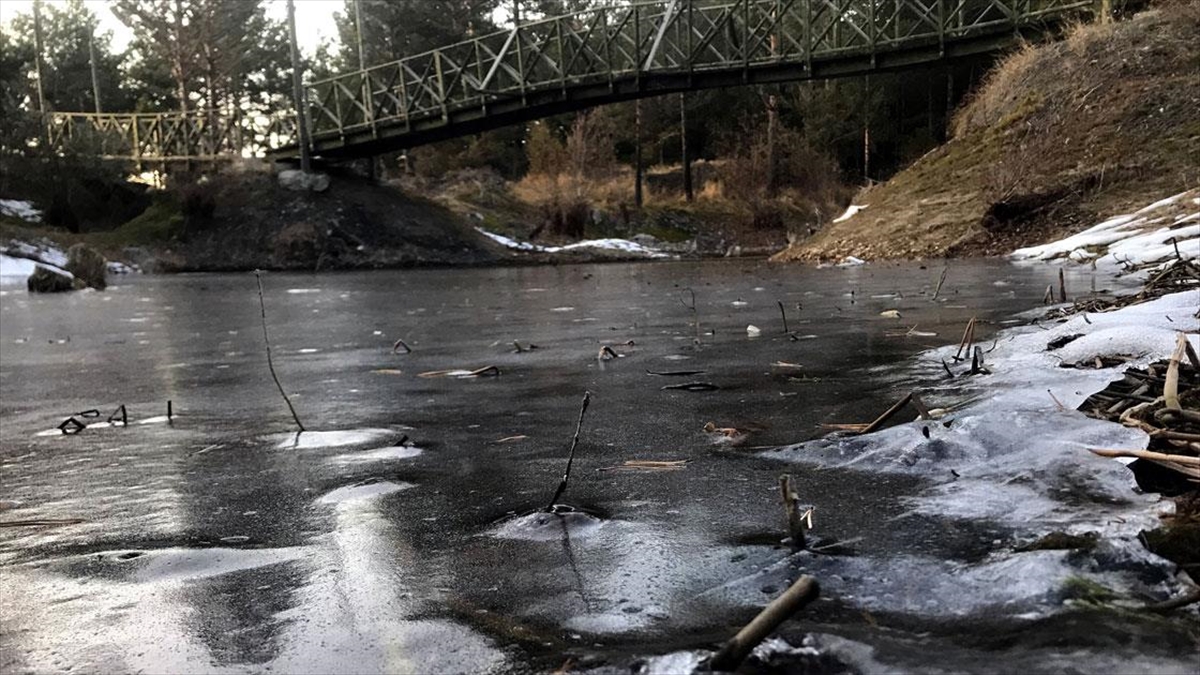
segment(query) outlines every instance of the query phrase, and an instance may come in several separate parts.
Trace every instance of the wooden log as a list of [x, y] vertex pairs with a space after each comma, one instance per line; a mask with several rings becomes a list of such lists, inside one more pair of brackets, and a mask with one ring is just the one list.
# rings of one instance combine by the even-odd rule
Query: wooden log
[[815, 579], [805, 574], [766, 607], [715, 654], [708, 664], [712, 671], [734, 672], [757, 645], [794, 614], [819, 596], [819, 585]]
[[1178, 455], [1145, 450], [1126, 449], [1087, 448], [1091, 453], [1108, 458], [1127, 457], [1173, 463], [1200, 467], [1200, 457], [1196, 457], [1184, 455]]
[[859, 434], [869, 434], [876, 430], [885, 423], [911, 401], [913, 394], [910, 392], [872, 422], [864, 429]]

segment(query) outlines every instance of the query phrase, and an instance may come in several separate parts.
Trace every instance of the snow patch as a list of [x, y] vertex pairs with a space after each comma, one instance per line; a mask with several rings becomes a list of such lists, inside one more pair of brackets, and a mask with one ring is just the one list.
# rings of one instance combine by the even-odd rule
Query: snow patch
[[[1077, 263], [1092, 262], [1098, 266], [1147, 265], [1162, 263], [1175, 258], [1194, 259], [1200, 257], [1200, 212], [1190, 212], [1190, 207], [1184, 207], [1185, 198], [1200, 191], [1192, 190], [1157, 201], [1133, 213], [1110, 218], [1081, 232], [1048, 244], [1018, 249], [1010, 255], [1017, 260], [1052, 260], [1065, 258]], [[1181, 208], [1189, 208], [1188, 213], [1176, 213]], [[1194, 198], [1187, 201], [1200, 202], [1200, 198]]]
[[481, 228], [476, 228], [477, 231], [493, 241], [507, 248], [529, 252], [556, 253], [585, 249], [616, 251], [651, 258], [667, 258], [669, 254], [650, 248], [629, 240], [616, 238], [608, 238], [582, 241], [562, 246], [543, 246], [515, 240], [505, 236], [487, 231]]
[[0, 285], [24, 285], [29, 276], [34, 272], [37, 267], [43, 267], [73, 279], [73, 275], [62, 268], [21, 257], [14, 257], [4, 254], [0, 254]]
[[32, 202], [24, 200], [0, 199], [0, 215], [14, 217], [29, 222], [39, 223], [42, 222], [42, 211], [34, 207]]
[[[1122, 462], [1100, 459], [1087, 451], [1088, 447], [1145, 448], [1148, 436], [1141, 430], [1087, 417], [1075, 408], [1131, 366], [1143, 366], [1170, 353], [1178, 330], [1199, 347], [1196, 293], [1181, 292], [1110, 312], [1075, 316], [1053, 327], [1029, 326], [1004, 330], [985, 360], [991, 375], [954, 380], [922, 393], [929, 398], [965, 399], [964, 386], [979, 388], [979, 399], [935, 422], [917, 420], [865, 436], [832, 436], [768, 452], [765, 456], [785, 461], [879, 473], [920, 475], [928, 484], [903, 502], [908, 510], [896, 518], [946, 519], [966, 523], [1003, 523], [1014, 540], [1030, 540], [1051, 532], [1098, 533], [1100, 547], [1087, 557], [1062, 551], [1016, 552], [1001, 544], [979, 564], [949, 563], [918, 556], [882, 560], [860, 559], [861, 571], [841, 566], [822, 571], [824, 560], [814, 559], [804, 570], [821, 578], [824, 587], [866, 609], [946, 617], [995, 612], [1041, 615], [1062, 606], [1064, 585], [1073, 577], [1084, 577], [1130, 595], [1164, 599], [1179, 590], [1172, 579], [1174, 565], [1151, 554], [1138, 541], [1139, 532], [1159, 525], [1159, 498], [1133, 490], [1133, 476]], [[951, 364], [956, 345], [922, 353], [914, 366], [915, 378], [938, 381], [944, 362]], [[1113, 367], [1090, 370], [1061, 366], [1122, 353], [1129, 360]], [[1055, 350], [1048, 344], [1069, 335], [1082, 335]], [[751, 580], [758, 585], [787, 571], [782, 569]], [[920, 580], [913, 585], [893, 583], [894, 579]], [[842, 584], [845, 579], [868, 580], [872, 583]]]
[[834, 223], [840, 223], [848, 220], [864, 209], [868, 208], [869, 205], [853, 205], [852, 203], [842, 215], [832, 221]]

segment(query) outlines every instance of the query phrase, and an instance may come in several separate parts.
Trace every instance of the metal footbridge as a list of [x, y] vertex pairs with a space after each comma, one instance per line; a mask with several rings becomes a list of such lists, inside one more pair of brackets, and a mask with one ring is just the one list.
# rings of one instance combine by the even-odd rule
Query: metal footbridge
[[[895, 70], [998, 50], [1046, 32], [1068, 20], [1097, 15], [1102, 6], [1093, 0], [673, 0], [619, 4], [546, 18], [395, 61], [309, 83], [304, 88], [306, 122], [311, 154], [329, 159], [366, 157], [604, 104], [681, 91], [839, 77]], [[50, 128], [60, 130], [60, 137], [81, 126], [107, 130], [110, 146], [101, 154], [115, 158], [155, 160], [164, 156], [206, 158], [251, 152], [283, 160], [299, 155], [295, 112], [268, 118], [217, 121], [212, 114], [166, 114], [151, 122], [134, 115], [57, 114]], [[174, 145], [145, 140], [149, 124]]]

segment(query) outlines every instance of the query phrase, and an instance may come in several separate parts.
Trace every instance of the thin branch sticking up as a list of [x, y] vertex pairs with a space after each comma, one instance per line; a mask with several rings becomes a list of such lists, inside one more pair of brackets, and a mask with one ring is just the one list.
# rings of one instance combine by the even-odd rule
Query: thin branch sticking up
[[1177, 341], [1175, 349], [1170, 359], [1164, 382], [1163, 397], [1166, 408], [1176, 411], [1180, 411], [1182, 407], [1179, 398], [1178, 392], [1180, 363], [1184, 356], [1188, 342], [1184, 333], [1180, 332], [1177, 336]]
[[572, 439], [569, 451], [568, 460], [563, 477], [551, 500], [544, 511], [551, 512], [568, 485], [570, 472], [578, 443], [585, 414], [590, 401], [590, 392], [585, 391], [581, 404], [576, 430]]
[[976, 323], [976, 318], [972, 317], [969, 321], [965, 329], [959, 345], [953, 360], [957, 362], [963, 359], [963, 353], [965, 348], [967, 354], [971, 354], [971, 349], [974, 339], [974, 331]]
[[948, 273], [948, 265], [942, 271], [933, 296], [931, 301], [937, 301], [941, 290]]
[[[695, 331], [694, 344], [698, 347], [701, 343], [701, 331], [698, 316], [698, 312], [694, 290], [689, 287], [680, 292], [680, 302], [692, 312]], [[690, 303], [683, 300], [683, 292], [689, 293], [690, 298]]]
[[811, 511], [803, 514], [800, 509], [798, 496], [792, 487], [792, 476], [788, 474], [781, 474], [779, 481], [779, 486], [785, 514], [788, 532], [791, 542], [791, 547], [795, 550], [807, 550], [806, 527], [806, 519], [811, 523]]
[[783, 331], [786, 335], [790, 333], [788, 326], [786, 312], [783, 304], [781, 301], [777, 301], [777, 304], [780, 310], [782, 319], [783, 327]]
[[268, 365], [271, 375], [278, 390], [289, 410], [297, 427], [302, 432], [306, 430], [300, 419], [294, 407], [283, 388], [273, 365], [271, 346], [269, 339], [265, 309], [265, 303], [260, 271], [255, 269], [260, 305], [262, 325]]

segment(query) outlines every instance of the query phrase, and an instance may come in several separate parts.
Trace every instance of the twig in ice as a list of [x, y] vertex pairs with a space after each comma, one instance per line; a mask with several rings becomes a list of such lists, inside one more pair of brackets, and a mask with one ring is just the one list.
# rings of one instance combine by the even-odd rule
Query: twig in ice
[[935, 292], [932, 298], [932, 301], [937, 301], [941, 290], [948, 273], [948, 265], [942, 271], [938, 282], [935, 289]]
[[787, 322], [786, 312], [783, 304], [781, 301], [777, 301], [781, 314], [783, 326], [783, 332], [786, 334], [790, 333]]
[[264, 297], [260, 271], [255, 269], [260, 304], [261, 316], [268, 366], [275, 384], [280, 394], [287, 406], [297, 426], [301, 432], [305, 431], [305, 427], [301, 422], [295, 409], [283, 388], [274, 368], [267, 326]]
[[551, 512], [568, 485], [570, 472], [573, 462], [574, 455], [578, 444], [584, 417], [590, 401], [590, 392], [585, 391], [582, 401], [576, 429], [569, 450], [568, 460], [563, 477], [551, 500], [544, 511]]
[[[695, 292], [690, 287], [681, 291], [680, 303], [691, 310], [693, 317], [693, 322], [695, 329], [694, 345], [699, 346], [701, 343], [701, 331], [698, 318], [698, 312], [696, 304]], [[688, 293], [690, 297], [690, 303], [684, 301], [682, 296], [684, 292]]]

